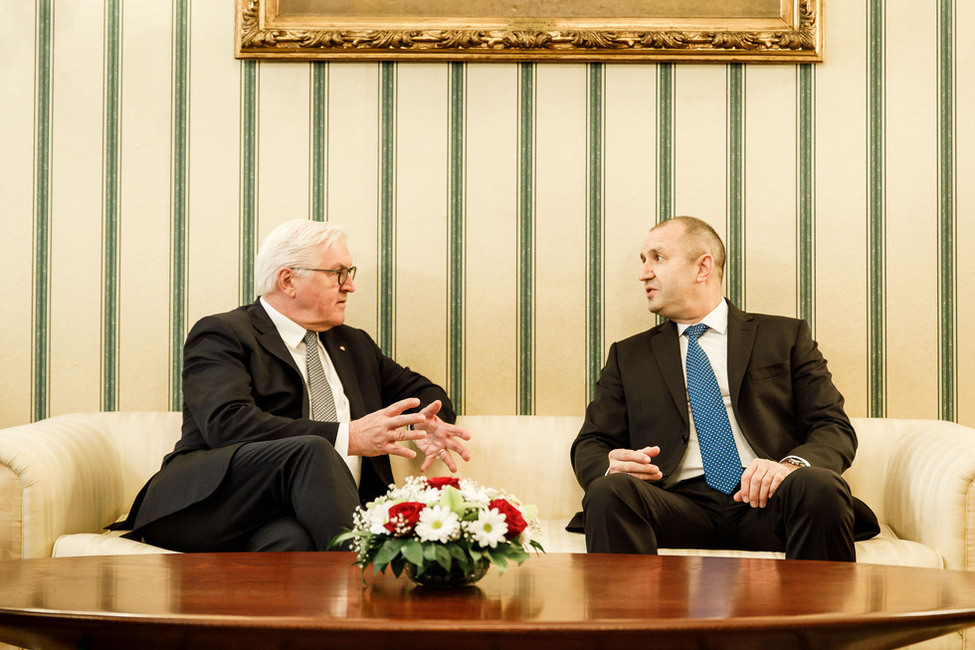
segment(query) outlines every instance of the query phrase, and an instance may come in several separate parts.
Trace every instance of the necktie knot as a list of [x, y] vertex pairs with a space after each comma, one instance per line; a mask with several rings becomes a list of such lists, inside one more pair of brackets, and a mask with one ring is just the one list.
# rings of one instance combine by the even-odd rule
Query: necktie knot
[[306, 346], [311, 346], [316, 345], [318, 338], [317, 332], [306, 330], [303, 340]]
[[697, 340], [708, 328], [707, 324], [701, 323], [697, 323], [686, 328], [685, 333], [689, 339], [693, 340]]

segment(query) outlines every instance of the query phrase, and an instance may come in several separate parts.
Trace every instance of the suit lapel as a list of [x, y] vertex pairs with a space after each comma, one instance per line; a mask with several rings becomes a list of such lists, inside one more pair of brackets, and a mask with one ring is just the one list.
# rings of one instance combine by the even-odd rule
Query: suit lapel
[[302, 414], [309, 418], [310, 410], [309, 398], [301, 372], [288, 349], [270, 318], [258, 300], [248, 308], [248, 312], [259, 345], [288, 368], [288, 374], [295, 383], [295, 391], [301, 395], [302, 407]]
[[756, 325], [754, 319], [748, 314], [740, 310], [729, 302], [728, 331], [728, 368], [729, 386], [732, 404], [736, 412], [739, 395], [745, 372], [754, 347], [756, 335]]
[[258, 301], [251, 305], [248, 311], [252, 324], [256, 332], [256, 337], [261, 346], [270, 354], [278, 359], [298, 374], [300, 380], [301, 374], [285, 344], [270, 318]]
[[654, 358], [669, 390], [679, 413], [686, 423], [688, 422], [686, 386], [684, 379], [677, 328], [673, 322], [669, 321], [654, 331], [651, 340], [651, 346]]
[[344, 393], [349, 401], [350, 413], [353, 419], [361, 417], [368, 412], [361, 391], [361, 387], [356, 375], [355, 365], [350, 352], [348, 344], [335, 328], [320, 334], [324, 346], [341, 381]]

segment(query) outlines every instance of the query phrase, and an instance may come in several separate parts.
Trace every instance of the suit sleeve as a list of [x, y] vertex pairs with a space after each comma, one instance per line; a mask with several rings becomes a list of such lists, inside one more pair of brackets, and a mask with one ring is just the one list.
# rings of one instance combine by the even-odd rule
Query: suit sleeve
[[572, 465], [578, 481], [584, 490], [597, 478], [604, 476], [609, 466], [608, 453], [614, 449], [631, 447], [626, 399], [618, 359], [618, 346], [615, 342], [610, 349], [606, 363], [596, 384], [596, 396], [587, 408], [584, 423], [577, 437], [572, 445], [570, 453]]
[[300, 417], [300, 406], [295, 413], [295, 398], [284, 384], [277, 390], [255, 390], [254, 375], [262, 371], [260, 365], [270, 362], [258, 355], [252, 346], [245, 345], [236, 331], [221, 318], [207, 317], [198, 322], [189, 333], [184, 348], [183, 388], [185, 409], [191, 417], [184, 417], [184, 435], [181, 443], [187, 440], [187, 427], [197, 427], [207, 447], [213, 449], [237, 443], [273, 440], [302, 435], [314, 435], [326, 438], [334, 444], [338, 424], [314, 421]]
[[856, 434], [844, 409], [844, 398], [834, 384], [825, 359], [812, 338], [808, 324], [800, 320], [792, 357], [792, 382], [796, 427], [802, 441], [786, 453], [807, 459], [814, 466], [824, 467], [842, 474], [850, 465], [854, 458], [857, 446]]

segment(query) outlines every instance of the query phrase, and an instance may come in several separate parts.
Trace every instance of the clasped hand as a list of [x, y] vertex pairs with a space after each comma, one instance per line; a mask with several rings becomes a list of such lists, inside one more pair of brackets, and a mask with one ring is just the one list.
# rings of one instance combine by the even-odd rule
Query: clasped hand
[[[376, 456], [385, 454], [413, 458], [417, 453], [396, 443], [411, 440], [425, 456], [420, 468], [424, 472], [439, 457], [452, 473], [457, 471], [457, 466], [451, 452], [456, 453], [466, 461], [470, 461], [470, 453], [460, 440], [470, 440], [470, 435], [466, 430], [443, 421], [437, 415], [442, 406], [441, 400], [435, 400], [417, 413], [403, 413], [407, 410], [419, 406], [420, 400], [416, 398], [408, 398], [351, 422], [349, 426], [349, 455]], [[413, 425], [413, 429], [407, 429], [408, 425]]]
[[[748, 504], [755, 508], [764, 508], [784, 479], [797, 468], [792, 465], [765, 459], [754, 459], [742, 473], [740, 490], [733, 495], [735, 501]], [[662, 471], [651, 462], [660, 452], [660, 447], [654, 446], [637, 450], [617, 449], [608, 452], [609, 466], [608, 473], [627, 473], [639, 479], [650, 482], [657, 481], [663, 478]]]

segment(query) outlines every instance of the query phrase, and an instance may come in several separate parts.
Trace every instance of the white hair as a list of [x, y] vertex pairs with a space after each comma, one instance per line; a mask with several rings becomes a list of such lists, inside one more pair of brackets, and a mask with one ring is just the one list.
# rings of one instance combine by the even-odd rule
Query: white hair
[[[258, 295], [269, 293], [275, 289], [277, 275], [280, 269], [287, 267], [316, 267], [320, 262], [323, 251], [328, 249], [335, 241], [345, 238], [345, 233], [336, 224], [300, 219], [294, 219], [282, 223], [273, 229], [262, 243], [255, 260], [255, 290]], [[307, 272], [297, 271], [299, 275]]]

